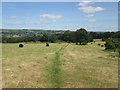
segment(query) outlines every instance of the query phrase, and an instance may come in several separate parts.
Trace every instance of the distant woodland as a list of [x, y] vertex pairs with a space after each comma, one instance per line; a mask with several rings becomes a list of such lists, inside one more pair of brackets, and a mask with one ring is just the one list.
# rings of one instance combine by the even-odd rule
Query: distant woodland
[[102, 39], [102, 41], [106, 41], [106, 45], [105, 43], [106, 49], [113, 49], [120, 48], [120, 31], [116, 32], [87, 32], [87, 30], [83, 28], [80, 28], [75, 31], [71, 31], [67, 30], [68, 31], [56, 30], [8, 30], [4, 29], [0, 31], [1, 41], [3, 43], [12, 43], [29, 42], [48, 42], [52, 43], [61, 42], [76, 43], [76, 45], [87, 45], [88, 42], [91, 42], [95, 40], [93, 39]]

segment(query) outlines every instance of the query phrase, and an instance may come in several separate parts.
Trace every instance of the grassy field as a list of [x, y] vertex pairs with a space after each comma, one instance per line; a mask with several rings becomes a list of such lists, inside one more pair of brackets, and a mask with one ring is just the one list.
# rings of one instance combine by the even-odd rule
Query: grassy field
[[98, 42], [92, 44], [84, 45], [76, 45], [72, 43], [71, 44], [65, 43], [50, 43], [50, 47], [46, 47], [44, 43], [27, 43], [24, 48], [19, 48], [18, 45], [20, 44], [3, 44], [2, 51], [3, 55], [2, 57], [2, 61], [3, 69], [2, 67], [3, 73], [3, 88], [32, 88], [117, 88], [118, 86], [118, 58], [116, 57], [111, 56], [111, 52], [105, 51], [104, 48], [97, 45], [99, 43], [104, 43], [99, 40], [95, 40]]

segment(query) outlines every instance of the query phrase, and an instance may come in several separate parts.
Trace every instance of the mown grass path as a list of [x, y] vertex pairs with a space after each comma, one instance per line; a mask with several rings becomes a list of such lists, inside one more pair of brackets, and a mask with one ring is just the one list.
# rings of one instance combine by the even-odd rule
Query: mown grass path
[[62, 46], [55, 54], [52, 60], [51, 59], [51, 63], [47, 66], [48, 78], [49, 83], [51, 83], [51, 86], [49, 87], [56, 88], [60, 88], [63, 83], [64, 80], [62, 78], [63, 76], [63, 72], [61, 68], [62, 63], [60, 59], [61, 53], [61, 51], [65, 49], [69, 44], [66, 45], [66, 44]]

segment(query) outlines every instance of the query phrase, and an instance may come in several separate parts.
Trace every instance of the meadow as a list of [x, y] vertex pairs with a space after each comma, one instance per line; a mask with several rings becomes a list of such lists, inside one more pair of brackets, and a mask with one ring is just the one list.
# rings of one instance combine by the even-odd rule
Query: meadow
[[102, 43], [102, 44], [106, 43], [100, 40], [96, 40], [96, 43], [91, 44], [91, 43], [86, 44], [88, 45], [76, 45], [73, 43], [50, 43], [50, 47], [46, 47], [44, 43], [27, 43], [26, 42], [25, 47], [21, 48], [18, 47], [19, 43], [6, 43], [2, 44], [2, 70], [3, 82], [2, 87], [5, 88], [117, 88], [118, 86], [118, 57], [112, 56], [115, 52], [105, 51], [105, 47], [102, 47], [98, 46], [98, 43]]

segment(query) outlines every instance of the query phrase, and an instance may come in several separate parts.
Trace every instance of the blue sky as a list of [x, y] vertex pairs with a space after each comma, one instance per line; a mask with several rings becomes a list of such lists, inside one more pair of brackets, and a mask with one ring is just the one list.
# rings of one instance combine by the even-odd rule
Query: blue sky
[[38, 29], [57, 30], [75, 30], [79, 28], [84, 28], [88, 30], [89, 31], [117, 31], [118, 29], [118, 3], [116, 2], [98, 2], [84, 1], [82, 2], [3, 2], [2, 5], [2, 28], [5, 29]]

